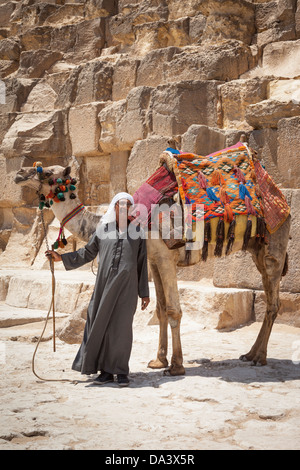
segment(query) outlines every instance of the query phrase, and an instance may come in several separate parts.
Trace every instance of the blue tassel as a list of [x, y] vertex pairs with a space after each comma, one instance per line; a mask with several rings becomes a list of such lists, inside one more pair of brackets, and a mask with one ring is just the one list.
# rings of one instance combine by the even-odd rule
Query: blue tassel
[[213, 201], [220, 201], [220, 199], [216, 196], [214, 192], [211, 188], [207, 187], [206, 189], [208, 197]]
[[244, 184], [241, 183], [239, 186], [239, 195], [240, 199], [245, 199], [245, 196], [248, 196], [251, 201], [252, 199], [252, 198], [250, 194]]

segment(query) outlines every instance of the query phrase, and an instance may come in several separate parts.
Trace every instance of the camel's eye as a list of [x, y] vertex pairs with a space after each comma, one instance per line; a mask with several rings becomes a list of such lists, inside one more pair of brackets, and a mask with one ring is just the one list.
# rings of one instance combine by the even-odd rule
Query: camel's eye
[[49, 170], [48, 170], [44, 171], [44, 173], [45, 177], [49, 177], [53, 175], [53, 171]]

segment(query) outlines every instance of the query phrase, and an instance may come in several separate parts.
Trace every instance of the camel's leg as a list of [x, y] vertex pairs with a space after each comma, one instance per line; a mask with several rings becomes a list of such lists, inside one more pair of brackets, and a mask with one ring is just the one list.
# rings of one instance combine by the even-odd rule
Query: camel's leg
[[168, 320], [166, 312], [166, 303], [164, 294], [163, 287], [158, 268], [156, 264], [151, 262], [150, 264], [156, 291], [156, 314], [159, 321], [159, 343], [157, 355], [157, 359], [149, 361], [148, 367], [155, 369], [160, 368], [164, 368], [168, 366], [167, 356], [168, 342]]
[[161, 239], [159, 240], [148, 240], [147, 244], [151, 269], [153, 273], [157, 298], [157, 313], [160, 324], [160, 334], [157, 360], [149, 362], [149, 367], [158, 367], [159, 363], [164, 362], [167, 348], [167, 324], [170, 324], [172, 335], [172, 354], [171, 365], [167, 372], [171, 375], [183, 375], [185, 372], [183, 365], [183, 360], [180, 336], [180, 325], [182, 313], [180, 308], [179, 295], [177, 284], [176, 261], [176, 254], [175, 250], [170, 251]]
[[289, 234], [290, 220], [288, 219], [284, 225], [274, 234], [270, 236], [269, 242], [269, 246], [263, 246], [258, 253], [250, 248], [249, 251], [251, 252], [256, 265], [262, 276], [263, 285], [266, 296], [267, 306], [266, 312], [263, 323], [257, 338], [249, 353], [244, 355], [239, 359], [251, 361], [255, 364], [264, 365], [267, 363], [267, 347], [272, 328], [280, 307], [279, 293], [280, 283], [285, 262], [287, 245]]

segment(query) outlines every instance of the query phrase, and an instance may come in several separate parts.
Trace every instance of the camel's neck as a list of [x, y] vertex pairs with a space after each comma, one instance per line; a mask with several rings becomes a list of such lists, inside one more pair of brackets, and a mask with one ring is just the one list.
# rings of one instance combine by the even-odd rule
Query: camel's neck
[[[85, 208], [77, 214], [68, 221], [65, 226], [70, 232], [82, 240], [87, 242], [92, 234], [95, 232], [97, 225], [100, 221], [101, 217], [87, 210], [87, 208]], [[56, 218], [62, 223], [63, 219], [81, 204], [80, 200], [77, 198], [72, 200], [70, 199], [57, 203], [55, 201], [51, 207], [53, 211]]]

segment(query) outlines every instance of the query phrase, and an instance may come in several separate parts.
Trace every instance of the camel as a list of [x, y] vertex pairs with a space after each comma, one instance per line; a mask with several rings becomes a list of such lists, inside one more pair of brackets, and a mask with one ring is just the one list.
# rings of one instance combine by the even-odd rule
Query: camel
[[[155, 369], [166, 368], [165, 373], [174, 376], [185, 374], [180, 335], [180, 327], [182, 312], [177, 284], [176, 269], [177, 265], [184, 265], [185, 246], [170, 250], [161, 237], [154, 239], [148, 237], [147, 242], [148, 259], [155, 286], [156, 296], [156, 314], [159, 321], [159, 340], [157, 357], [148, 363], [148, 367]], [[259, 248], [255, 247], [255, 237], [251, 237], [247, 247], [261, 276], [266, 297], [267, 303], [265, 316], [258, 336], [249, 352], [240, 356], [241, 360], [248, 361], [253, 365], [267, 365], [267, 347], [273, 324], [277, 316], [280, 307], [279, 292], [281, 277], [286, 274], [287, 264], [287, 250], [290, 228], [290, 215], [275, 233], [268, 235], [268, 244], [262, 244]], [[71, 167], [64, 167], [57, 165], [43, 167], [43, 178], [41, 179], [35, 167], [23, 167], [16, 174], [15, 183], [19, 185], [25, 185], [34, 189], [40, 194], [48, 194], [50, 189], [48, 179], [53, 178], [65, 178], [70, 175]], [[95, 231], [101, 217], [84, 208], [78, 215], [67, 222], [66, 227], [69, 231], [81, 240], [86, 242]], [[54, 202], [51, 208], [57, 218], [61, 223], [62, 219], [80, 204], [78, 197], [71, 199], [66, 195], [66, 201]], [[168, 325], [170, 325], [172, 336], [172, 355], [169, 367], [167, 356], [168, 348]], [[191, 263], [195, 264], [201, 260], [201, 252], [196, 251], [191, 254]], [[232, 253], [241, 249], [241, 243], [235, 242]], [[208, 257], [213, 256], [213, 246], [209, 250]]]

